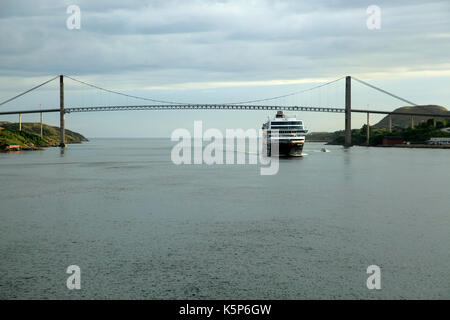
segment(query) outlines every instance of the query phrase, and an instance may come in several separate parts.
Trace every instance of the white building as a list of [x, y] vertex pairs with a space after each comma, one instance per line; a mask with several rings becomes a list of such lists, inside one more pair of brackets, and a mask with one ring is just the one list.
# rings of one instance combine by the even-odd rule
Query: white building
[[429, 138], [431, 139], [427, 141], [427, 144], [432, 145], [450, 145], [450, 138], [444, 137], [436, 137], [434, 138]]

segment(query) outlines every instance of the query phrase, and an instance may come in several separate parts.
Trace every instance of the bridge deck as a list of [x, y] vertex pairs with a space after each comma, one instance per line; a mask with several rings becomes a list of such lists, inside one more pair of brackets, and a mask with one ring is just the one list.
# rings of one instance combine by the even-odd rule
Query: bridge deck
[[[345, 108], [331, 108], [300, 106], [287, 106], [265, 105], [250, 105], [216, 104], [187, 104], [183, 105], [179, 105], [140, 105], [100, 106], [78, 107], [69, 107], [65, 108], [65, 113], [90, 112], [121, 111], [148, 110], [260, 110], [262, 111], [273, 110], [312, 112], [345, 113]], [[448, 118], [447, 115], [432, 113], [415, 113], [372, 110], [356, 109], [352, 109], [351, 112], [360, 113], [385, 114], [396, 115], [441, 117]], [[34, 113], [43, 113], [60, 112], [60, 108], [50, 108], [52, 109], [9, 111], [0, 112], [0, 115], [25, 114]]]

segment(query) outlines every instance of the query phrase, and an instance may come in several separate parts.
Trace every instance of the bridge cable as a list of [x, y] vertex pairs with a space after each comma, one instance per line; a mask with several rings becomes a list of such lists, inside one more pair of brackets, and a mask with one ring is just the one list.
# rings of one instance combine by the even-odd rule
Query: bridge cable
[[142, 97], [128, 94], [100, 87], [71, 77], [66, 75], [63, 76], [66, 77], [76, 82], [95, 88], [103, 91], [120, 95], [137, 99], [155, 102], [169, 104], [187, 105], [190, 103], [177, 102], [160, 100], [149, 98]]
[[359, 82], [376, 90], [386, 94], [397, 99], [407, 103], [414, 106], [418, 106], [418, 104], [412, 102], [398, 96], [394, 94], [377, 87], [366, 82], [356, 78], [352, 76], [351, 78]]
[[56, 79], [60, 77], [58, 76], [55, 77], [38, 85], [26, 91], [7, 100], [0, 103], [0, 106], [9, 102], [34, 90]]
[[273, 100], [286, 97], [291, 96], [309, 91], [311, 91], [333, 83], [343, 79], [346, 77], [341, 77], [341, 78], [333, 80], [323, 84], [307, 89], [291, 93], [274, 97], [270, 98], [266, 98], [262, 99], [245, 101], [228, 103], [222, 103], [225, 104], [242, 104], [258, 102]]
[[[177, 102], [160, 100], [138, 96], [127, 94], [120, 92], [100, 87], [74, 78], [66, 75], [64, 76], [72, 80], [94, 88], [104, 91], [124, 96], [138, 99], [143, 100], [155, 102], [169, 104], [188, 105], [193, 103]], [[345, 78], [346, 77], [341, 77], [341, 78], [319, 85], [311, 88], [279, 96], [274, 97], [255, 100], [240, 102], [223, 103], [219, 103], [220, 105], [227, 104], [232, 105], [249, 103], [256, 102], [268, 101], [295, 95], [301, 93], [313, 90], [330, 84], [336, 82]]]

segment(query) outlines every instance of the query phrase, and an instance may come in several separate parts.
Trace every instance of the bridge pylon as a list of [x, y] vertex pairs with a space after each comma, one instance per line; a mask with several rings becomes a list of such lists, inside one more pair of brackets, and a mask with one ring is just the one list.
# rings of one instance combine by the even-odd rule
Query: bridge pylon
[[64, 76], [60, 75], [60, 125], [60, 147], [63, 148], [65, 147], [65, 118], [64, 99]]
[[352, 144], [351, 131], [351, 81], [351, 76], [346, 76], [345, 95], [345, 141], [344, 146], [349, 148]]

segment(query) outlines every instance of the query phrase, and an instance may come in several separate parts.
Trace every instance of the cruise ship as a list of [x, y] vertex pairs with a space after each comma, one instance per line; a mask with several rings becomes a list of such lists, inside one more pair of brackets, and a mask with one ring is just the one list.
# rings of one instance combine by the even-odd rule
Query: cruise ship
[[[285, 116], [282, 111], [278, 111], [274, 119], [270, 120], [263, 124], [262, 129], [263, 129], [265, 152], [268, 156], [275, 155], [275, 153], [272, 149], [272, 145], [274, 141], [278, 141], [279, 145], [278, 155], [283, 156], [288, 156], [297, 157], [302, 156], [302, 152], [305, 141], [305, 135], [308, 131], [304, 129], [303, 121], [298, 120], [294, 117]], [[271, 131], [278, 130], [278, 135], [274, 132]]]

